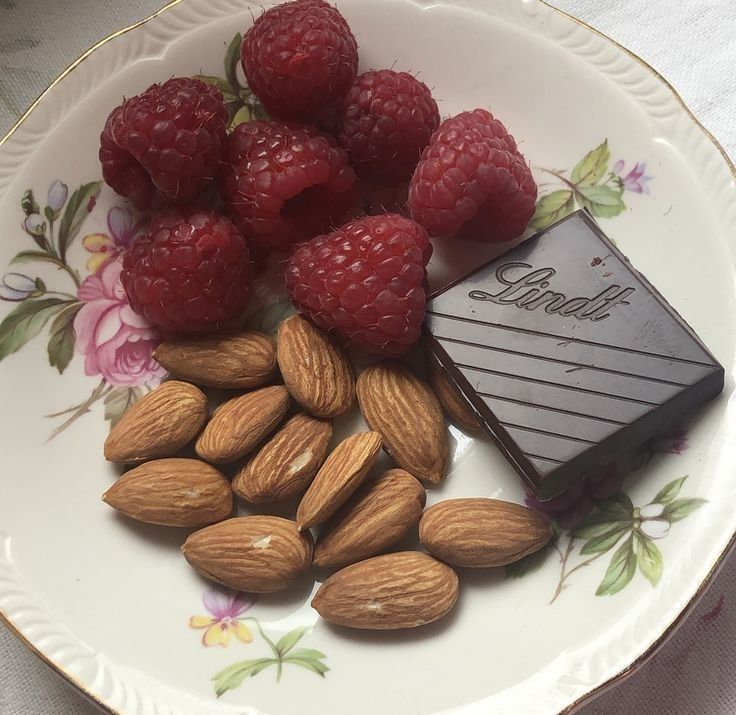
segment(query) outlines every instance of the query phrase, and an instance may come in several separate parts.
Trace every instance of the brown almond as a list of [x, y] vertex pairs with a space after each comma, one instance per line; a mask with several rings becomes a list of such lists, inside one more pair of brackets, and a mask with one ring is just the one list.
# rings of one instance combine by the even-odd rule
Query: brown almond
[[316, 327], [303, 315], [297, 314], [286, 319], [279, 325], [277, 353], [279, 367], [285, 383], [292, 396], [307, 412], [322, 418], [331, 418], [346, 412], [353, 404], [355, 397], [355, 382], [353, 372], [347, 356], [327, 335]]
[[325, 458], [328, 445], [332, 435], [332, 426], [330, 422], [298, 413], [286, 422], [284, 426], [255, 454], [249, 458], [236, 474], [231, 486], [237, 495], [251, 503], [270, 503], [290, 498], [303, 492], [311, 482]]
[[229, 400], [217, 408], [194, 445], [198, 456], [207, 461], [216, 464], [230, 463], [246, 455], [274, 430], [288, 410], [290, 399], [288, 392], [282, 384], [260, 389]]
[[154, 350], [154, 358], [167, 370], [177, 376], [202, 386], [231, 389], [250, 389], [266, 384], [274, 375], [276, 368], [276, 345], [274, 340], [265, 334], [253, 331], [241, 330], [236, 332], [217, 335], [163, 342]]
[[341, 567], [381, 553], [399, 541], [415, 527], [421, 516], [426, 500], [426, 491], [420, 482], [403, 469], [391, 469], [362, 486], [353, 496], [325, 525], [315, 545], [313, 564], [319, 567]]
[[134, 463], [156, 458], [170, 456], [185, 446], [200, 432], [209, 412], [206, 396], [196, 387], [186, 382], [172, 380], [163, 383], [136, 402], [126, 411], [107, 437], [104, 447], [105, 458], [110, 461], [124, 463]]
[[449, 446], [448, 433], [439, 402], [429, 386], [410, 372], [404, 365], [396, 361], [386, 361], [367, 369], [359, 376], [357, 383], [357, 395], [360, 406], [368, 426], [381, 434], [386, 449], [397, 463], [420, 480], [434, 484], [440, 482], [445, 474], [449, 458]]
[[377, 458], [382, 445], [380, 435], [375, 432], [365, 432], [352, 435], [341, 442], [327, 458], [299, 504], [296, 517], [298, 528], [304, 530], [325, 522], [354, 493], [365, 477]]
[[480, 424], [469, 404], [449, 378], [445, 369], [433, 361], [429, 370], [429, 380], [432, 388], [449, 418], [458, 426], [467, 431], [472, 432], [480, 430]]
[[432, 506], [424, 512], [419, 525], [420, 540], [431, 554], [452, 565], [471, 568], [503, 566], [518, 560], [540, 549], [548, 543], [553, 533], [549, 521], [539, 513], [519, 504], [486, 498], [462, 498], [442, 501]]
[[146, 523], [179, 527], [200, 527], [226, 519], [232, 514], [233, 500], [229, 481], [215, 468], [199, 460], [180, 458], [165, 458], [147, 462], [123, 474], [103, 495], [103, 501], [127, 516]]
[[450, 567], [423, 553], [408, 551], [378, 556], [350, 565], [334, 574], [323, 583], [312, 600], [312, 605], [325, 620], [338, 625], [361, 629], [380, 630], [393, 630], [417, 627], [433, 622], [447, 614], [456, 603], [459, 592], [458, 577]]
[[232, 518], [197, 531], [188, 537], [182, 548], [185, 558], [200, 575], [235, 590], [254, 593], [268, 593], [284, 589], [310, 567], [313, 544], [311, 533], [299, 533], [293, 521], [274, 516], [255, 515]]

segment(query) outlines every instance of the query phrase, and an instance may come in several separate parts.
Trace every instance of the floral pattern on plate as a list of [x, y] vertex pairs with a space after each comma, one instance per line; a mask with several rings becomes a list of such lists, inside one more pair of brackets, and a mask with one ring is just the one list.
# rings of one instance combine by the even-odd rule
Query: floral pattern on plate
[[[664, 559], [655, 542], [667, 536], [672, 524], [683, 519], [707, 502], [703, 499], [693, 497], [677, 498], [688, 476], [672, 480], [662, 488], [650, 502], [640, 507], [635, 507], [630, 498], [621, 488], [622, 476], [647, 464], [656, 453], [682, 454], [687, 447], [687, 435], [681, 428], [667, 436], [654, 441], [642, 452], [607, 470], [600, 476], [594, 476], [549, 502], [539, 502], [531, 494], [526, 497], [527, 505], [548, 515], [552, 520], [555, 537], [546, 548], [506, 567], [506, 576], [517, 577], [537, 570], [545, 563], [549, 554], [555, 552], [559, 558], [560, 569], [558, 581], [550, 602], [554, 603], [568, 585], [567, 581], [576, 572], [604, 556], [617, 546], [595, 594], [599, 596], [614, 595], [630, 584], [638, 570], [654, 586], [658, 585], [664, 569]], [[574, 551], [579, 544], [579, 549], [576, 560]]]
[[[67, 185], [57, 179], [48, 188], [45, 205], [42, 210], [32, 190], [27, 190], [21, 199], [22, 229], [35, 247], [20, 251], [11, 261], [10, 270], [3, 276], [0, 300], [19, 304], [0, 322], [0, 360], [14, 353], [39, 336], [48, 323], [47, 353], [49, 364], [63, 375], [76, 353], [83, 358], [85, 375], [100, 378], [89, 396], [77, 404], [46, 416], [65, 419], [50, 433], [52, 439], [89, 410], [99, 399], [104, 401], [106, 419], [114, 425], [126, 409], [147, 390], [157, 385], [166, 373], [151, 356], [159, 339], [153, 329], [131, 309], [120, 280], [121, 265], [117, 255], [141, 233], [143, 226], [126, 208], [114, 207], [107, 214], [108, 234], [97, 233], [84, 236], [82, 243], [91, 256], [85, 265], [90, 274], [83, 276], [69, 260], [69, 252], [85, 221], [94, 208], [101, 189], [101, 181], [83, 184], [70, 194]], [[58, 268], [53, 287], [32, 273], [41, 264]]]
[[324, 662], [326, 655], [312, 648], [294, 648], [304, 636], [311, 631], [311, 627], [301, 627], [290, 630], [275, 642], [267, 636], [259, 620], [253, 616], [243, 617], [257, 601], [257, 595], [239, 593], [229, 590], [210, 588], [203, 594], [203, 602], [210, 616], [195, 615], [190, 618], [189, 627], [196, 629], [206, 629], [201, 642], [206, 646], [228, 646], [233, 634], [243, 645], [253, 642], [253, 636], [248, 624], [253, 625], [272, 655], [237, 662], [218, 672], [213, 678], [216, 695], [220, 696], [229, 690], [237, 688], [246, 680], [271, 667], [275, 668], [276, 682], [280, 681], [285, 665], [299, 666], [322, 677], [330, 670]]
[[[625, 162], [619, 158], [609, 171], [611, 155], [607, 138], [600, 145], [586, 154], [566, 177], [566, 171], [537, 167], [538, 172], [552, 177], [556, 180], [552, 185], [562, 184], [564, 188], [556, 189], [540, 197], [530, 224], [533, 229], [542, 229], [565, 217], [578, 208], [586, 208], [595, 218], [612, 218], [625, 211], [624, 193], [628, 191], [640, 194], [649, 194], [648, 182], [654, 177], [645, 175], [646, 164], [638, 162], [624, 175]], [[540, 182], [540, 189], [551, 185], [548, 183]]]

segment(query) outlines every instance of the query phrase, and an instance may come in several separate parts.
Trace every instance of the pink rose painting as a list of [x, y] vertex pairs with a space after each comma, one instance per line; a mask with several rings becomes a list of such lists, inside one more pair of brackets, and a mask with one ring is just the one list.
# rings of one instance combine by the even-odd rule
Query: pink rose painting
[[84, 356], [84, 368], [87, 375], [93, 376], [100, 375], [112, 386], [156, 386], [166, 373], [154, 359], [152, 353], [158, 342], [157, 335], [144, 319], [132, 310], [120, 280], [121, 264], [117, 259], [104, 264], [99, 271], [87, 277], [78, 290], [78, 297], [84, 304], [75, 317], [76, 350]]
[[[12, 268], [0, 280], [0, 301], [14, 305], [0, 323], [0, 362], [40, 336], [46, 334], [46, 352], [50, 366], [63, 375], [73, 360], [79, 361], [85, 374], [98, 380], [87, 397], [79, 403], [48, 415], [53, 420], [63, 420], [50, 434], [53, 439], [100, 402], [105, 419], [113, 426], [127, 408], [147, 391], [159, 384], [166, 373], [152, 356], [159, 338], [151, 326], [131, 309], [120, 280], [122, 252], [144, 232], [145, 220], [126, 207], [112, 206], [106, 215], [107, 233], [89, 233], [79, 241], [88, 258], [74, 246], [87, 218], [95, 210], [102, 183], [97, 181], [81, 185], [72, 192], [61, 180], [53, 180], [41, 202], [31, 188], [23, 194], [20, 204], [23, 216], [19, 224], [29, 243], [11, 262]], [[84, 275], [73, 258], [83, 261], [88, 274]], [[24, 266], [21, 273], [15, 266]]]

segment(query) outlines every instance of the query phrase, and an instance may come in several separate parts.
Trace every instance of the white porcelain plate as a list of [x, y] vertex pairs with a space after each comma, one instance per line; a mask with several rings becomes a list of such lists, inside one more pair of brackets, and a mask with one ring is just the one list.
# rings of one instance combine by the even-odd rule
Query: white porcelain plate
[[[735, 431], [732, 370], [734, 362], [736, 191], [732, 167], [662, 79], [625, 50], [537, 0], [343, 0], [339, 4], [359, 40], [362, 67], [414, 70], [432, 88], [444, 116], [475, 107], [488, 107], [509, 126], [534, 168], [542, 195], [535, 223], [541, 226], [584, 204], [623, 251], [685, 317], [728, 370], [725, 393], [670, 439], [650, 446], [641, 469], [623, 482], [607, 473], [555, 513], [561, 529], [555, 545], [511, 571], [463, 573], [460, 605], [446, 620], [415, 632], [364, 634], [330, 628], [307, 605], [315, 583], [307, 579], [285, 594], [257, 599], [213, 590], [195, 575], [178, 552], [185, 532], [135, 525], [119, 517], [99, 499], [117, 472], [103, 460], [101, 446], [111, 420], [162, 376], [150, 356], [154, 336], [132, 321], [118, 280], [119, 264], [110, 258], [136, 234], [135, 220], [127, 205], [99, 182], [98, 137], [108, 112], [122, 99], [173, 75], [210, 74], [236, 95], [223, 63], [232, 38], [247, 27], [260, 6], [243, 0], [181, 0], [153, 18], [104, 42], [51, 88], [0, 147], [0, 382], [2, 469], [0, 484], [0, 608], [4, 619], [44, 658], [110, 711], [139, 715], [244, 713], [346, 715], [429, 713], [553, 713], [570, 708], [623, 675], [654, 650], [711, 578], [736, 534]], [[493, 446], [455, 431], [453, 471], [429, 502], [450, 496], [483, 495], [523, 501], [523, 485]], [[439, 250], [431, 271], [434, 282], [481, 262], [486, 256], [474, 245], [464, 251], [463, 264]], [[255, 323], [271, 329], [285, 306], [265, 287]], [[573, 531], [566, 529], [592, 508], [592, 515]]]

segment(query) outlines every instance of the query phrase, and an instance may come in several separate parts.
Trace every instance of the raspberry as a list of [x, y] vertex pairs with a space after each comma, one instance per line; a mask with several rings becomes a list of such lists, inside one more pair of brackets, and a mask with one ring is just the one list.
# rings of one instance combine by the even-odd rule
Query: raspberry
[[245, 241], [231, 221], [211, 211], [183, 209], [168, 209], [154, 216], [147, 234], [137, 240], [124, 254], [121, 279], [134, 311], [148, 319], [152, 324], [169, 333], [202, 333], [218, 330], [238, 322], [250, 297], [252, 289], [249, 252]]
[[388, 70], [366, 72], [357, 78], [344, 101], [338, 119], [338, 142], [347, 151], [353, 166], [362, 177], [394, 181], [408, 178], [416, 165], [422, 152], [439, 124], [439, 110], [426, 85], [407, 73]]
[[503, 125], [487, 110], [478, 109], [458, 115], [442, 123], [423, 154], [410, 183], [408, 204], [412, 218], [425, 226], [431, 236], [456, 236], [486, 242], [503, 242], [516, 237], [524, 231], [535, 210], [537, 188], [527, 163]]
[[385, 214], [356, 220], [329, 234], [316, 237], [295, 251], [285, 273], [287, 290], [295, 306], [323, 329], [336, 331], [371, 352], [391, 356], [403, 353], [419, 338], [425, 313], [426, 293], [425, 289], [426, 269], [432, 250], [427, 233], [420, 225], [397, 214]]
[[258, 251], [288, 249], [293, 242], [306, 240], [330, 228], [340, 212], [341, 202], [347, 201], [356, 178], [344, 151], [335, 145], [334, 140], [312, 129], [274, 121], [254, 121], [238, 125], [228, 139], [225, 155], [225, 165], [220, 176], [220, 186], [224, 197], [244, 234]]
[[358, 63], [357, 44], [348, 24], [338, 10], [323, 0], [298, 0], [276, 6], [259, 17], [244, 36], [241, 48], [242, 65], [249, 85], [271, 116], [288, 120], [327, 123], [333, 110], [345, 94], [356, 76]]
[[141, 94], [127, 99], [110, 113], [101, 135], [99, 157], [105, 182], [118, 193], [130, 199], [140, 209], [145, 210], [157, 203], [193, 200], [206, 188], [220, 167], [222, 150], [226, 137], [227, 112], [221, 91], [199, 80], [187, 78], [173, 78], [162, 84], [154, 84]]

